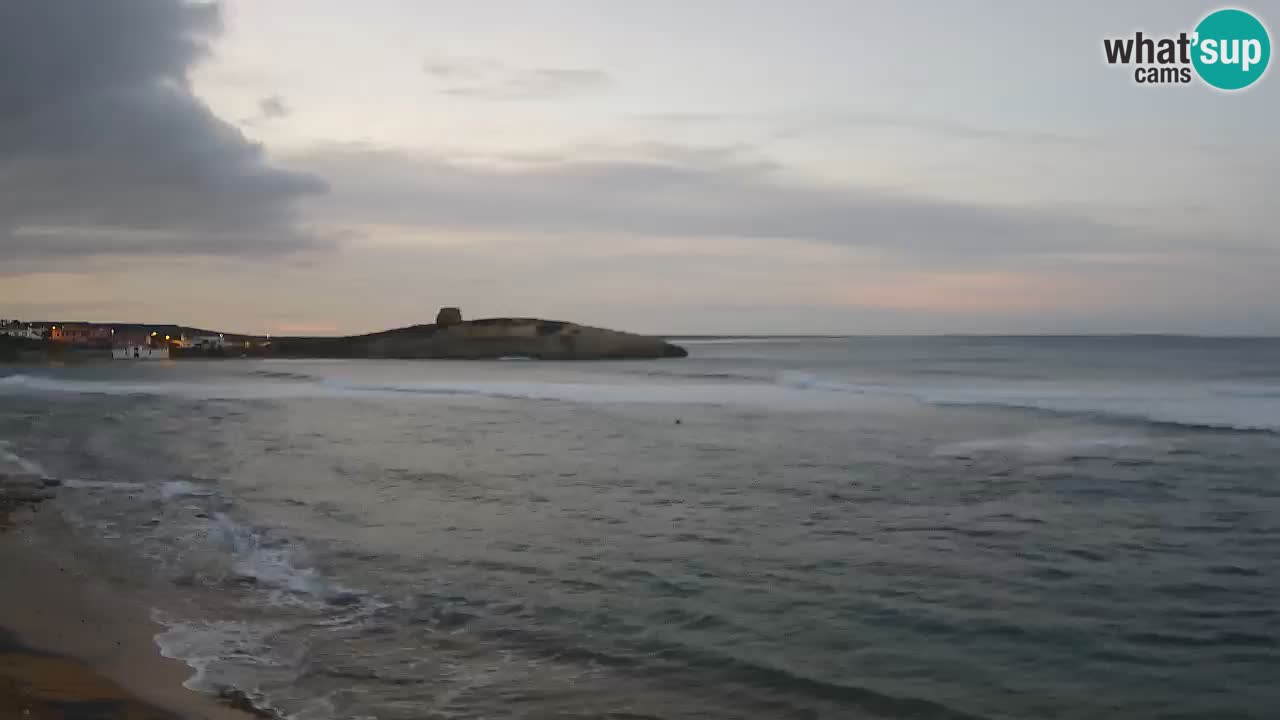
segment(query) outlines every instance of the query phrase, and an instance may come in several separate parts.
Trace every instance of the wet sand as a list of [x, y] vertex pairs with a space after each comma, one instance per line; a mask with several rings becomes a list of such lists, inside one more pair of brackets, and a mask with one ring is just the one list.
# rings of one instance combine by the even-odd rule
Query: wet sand
[[176, 720], [179, 716], [142, 702], [119, 686], [79, 661], [67, 657], [40, 652], [20, 644], [12, 633], [0, 627], [0, 718], [29, 718], [39, 720]]
[[18, 491], [0, 475], [0, 720], [244, 720], [250, 716], [217, 699], [187, 690], [181, 685], [191, 672], [184, 664], [160, 656], [153, 640], [157, 628], [148, 618], [149, 610], [119, 593], [109, 577], [101, 577], [90, 560], [74, 557], [30, 532], [49, 493]]

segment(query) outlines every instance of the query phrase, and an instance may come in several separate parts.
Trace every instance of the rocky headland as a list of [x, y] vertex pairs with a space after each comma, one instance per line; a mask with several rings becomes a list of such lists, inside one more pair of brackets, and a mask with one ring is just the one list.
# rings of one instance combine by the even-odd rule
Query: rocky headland
[[400, 328], [366, 335], [339, 337], [272, 337], [269, 344], [263, 347], [264, 354], [277, 357], [443, 359], [492, 359], [516, 357], [551, 360], [641, 359], [686, 357], [687, 351], [660, 338], [581, 325], [568, 322], [528, 318], [492, 318], [464, 321], [458, 308], [444, 308], [438, 313], [436, 323]]

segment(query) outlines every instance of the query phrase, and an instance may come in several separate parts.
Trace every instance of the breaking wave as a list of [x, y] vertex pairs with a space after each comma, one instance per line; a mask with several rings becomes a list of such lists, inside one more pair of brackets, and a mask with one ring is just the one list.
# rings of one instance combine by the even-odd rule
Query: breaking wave
[[785, 371], [777, 378], [780, 384], [801, 389], [862, 395], [893, 395], [936, 406], [982, 406], [1029, 410], [1066, 415], [1099, 417], [1105, 419], [1134, 421], [1196, 429], [1280, 432], [1280, 385], [1181, 384], [1145, 385], [1038, 383], [1006, 383], [986, 385], [924, 385], [853, 383], [827, 380], [805, 372]]
[[78, 380], [20, 374], [0, 378], [0, 391], [176, 396], [192, 399], [284, 399], [310, 397], [474, 397], [509, 400], [605, 404], [711, 405], [764, 407], [776, 411], [853, 410], [870, 401], [908, 401], [937, 406], [984, 406], [1214, 430], [1280, 432], [1280, 384], [1176, 383], [1140, 384], [1034, 381], [1012, 381], [984, 384], [919, 384], [901, 380], [890, 382], [856, 382], [827, 378], [803, 371], [790, 370], [779, 373], [772, 382], [734, 373], [660, 377], [638, 382], [458, 381], [366, 383], [294, 373], [254, 373], [253, 380], [193, 382], [137, 382]]
[[[13, 452], [10, 443], [7, 441], [0, 440], [0, 463], [10, 465], [25, 473], [42, 476], [46, 474], [44, 468], [38, 464]], [[0, 471], [4, 467], [0, 465]]]

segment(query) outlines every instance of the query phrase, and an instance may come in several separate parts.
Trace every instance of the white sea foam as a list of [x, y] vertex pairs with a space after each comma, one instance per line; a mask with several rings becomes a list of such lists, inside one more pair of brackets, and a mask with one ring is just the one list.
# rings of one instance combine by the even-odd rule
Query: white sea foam
[[86, 381], [17, 375], [6, 378], [9, 390], [85, 394], [174, 396], [189, 399], [251, 399], [419, 397], [424, 399], [470, 397], [498, 399], [614, 404], [739, 405], [767, 408], [780, 411], [847, 407], [852, 400], [817, 391], [830, 391], [838, 386], [816, 382], [772, 383], [743, 381], [731, 382], [674, 381], [641, 383], [618, 382], [480, 381], [393, 382], [365, 383], [334, 379], [312, 382], [261, 380], [233, 382], [152, 382]]
[[146, 488], [142, 483], [123, 481], [97, 480], [77, 479], [65, 479], [61, 481], [63, 487], [77, 489], [92, 489], [122, 491], [137, 491]]
[[906, 388], [874, 383], [854, 383], [831, 380], [822, 378], [810, 372], [794, 370], [784, 370], [777, 375], [776, 383], [782, 386], [800, 389], [843, 393], [857, 395], [896, 395], [906, 397], [914, 397]]
[[[273, 636], [290, 629], [291, 623], [276, 621], [225, 620], [221, 621], [192, 621], [180, 620], [153, 607], [150, 618], [164, 629], [153, 637], [161, 656], [183, 662], [193, 671], [183, 685], [189, 690], [219, 695], [229, 689], [239, 690], [257, 709], [288, 720], [333, 720], [337, 714], [331, 699], [326, 696], [296, 697], [276, 703], [276, 694], [287, 697], [298, 693], [290, 689], [300, 673], [298, 658], [284, 657]], [[264, 689], [264, 684], [276, 689], [269, 691]], [[364, 720], [368, 716], [361, 716], [352, 720]]]
[[175, 480], [162, 483], [159, 490], [160, 497], [166, 501], [182, 497], [206, 497], [214, 494], [214, 490], [185, 480]]
[[241, 577], [250, 577], [267, 587], [318, 596], [324, 595], [327, 589], [313, 568], [298, 565], [293, 546], [281, 540], [272, 540], [261, 531], [244, 526], [224, 513], [217, 513], [210, 540], [230, 553], [233, 570]]
[[760, 408], [778, 411], [839, 410], [867, 404], [867, 400], [815, 391], [810, 388], [789, 387], [761, 382], [690, 382], [680, 381], [649, 383], [485, 382], [422, 382], [371, 384], [342, 384], [350, 392], [379, 394], [392, 393], [431, 397], [478, 397], [494, 399], [562, 402], [592, 404], [680, 405], [733, 406]]
[[165, 629], [153, 637], [162, 656], [184, 662], [193, 670], [193, 674], [182, 684], [190, 690], [217, 694], [222, 688], [252, 686], [250, 678], [244, 676], [235, 663], [221, 662], [229, 658], [251, 659], [256, 665], [281, 665], [274, 655], [269, 641], [272, 634], [288, 627], [288, 623], [243, 620], [181, 621], [153, 607], [151, 614], [152, 620]]
[[44, 468], [37, 463], [12, 452], [10, 443], [7, 441], [0, 441], [0, 463], [5, 463], [17, 468], [24, 473], [43, 476], [46, 475]]
[[[336, 716], [332, 703], [324, 696], [298, 696], [295, 683], [304, 670], [309, 643], [292, 640], [296, 634], [363, 624], [371, 614], [386, 606], [367, 595], [354, 593], [327, 579], [308, 564], [302, 547], [293, 541], [241, 523], [224, 513], [215, 513], [201, 531], [186, 535], [178, 546], [195, 545], [197, 563], [209, 562], [207, 551], [213, 552], [221, 569], [206, 578], [218, 583], [227, 573], [239, 580], [252, 578], [252, 583], [242, 583], [228, 596], [226, 586], [214, 585], [214, 593], [194, 596], [206, 599], [190, 604], [181, 616], [152, 608], [152, 619], [164, 629], [153, 637], [162, 655], [185, 663], [193, 672], [183, 685], [194, 691], [218, 694], [232, 688], [242, 692], [255, 706], [291, 720], [330, 720]], [[167, 484], [173, 497], [187, 497], [209, 491], [194, 482], [172, 481]], [[341, 596], [359, 598], [359, 602], [332, 603]]]
[[1224, 383], [1212, 386], [1212, 391], [1222, 395], [1252, 398], [1280, 398], [1280, 384], [1242, 383]]
[[936, 447], [933, 455], [944, 457], [969, 457], [991, 453], [1010, 453], [1040, 458], [1051, 458], [1092, 453], [1109, 453], [1118, 449], [1147, 446], [1153, 442], [1148, 437], [1103, 435], [1082, 430], [1072, 431], [1046, 431], [950, 443]]
[[335, 395], [334, 390], [317, 383], [256, 381], [226, 382], [126, 382], [103, 380], [75, 380], [18, 374], [0, 378], [0, 390], [69, 393], [74, 394], [169, 396], [200, 400], [229, 399], [281, 399]]
[[1250, 430], [1280, 431], [1280, 385], [1216, 385], [1196, 382], [1153, 384], [1015, 382], [969, 385], [857, 383], [826, 379], [804, 371], [784, 371], [778, 375], [778, 384], [799, 389], [865, 396], [891, 396], [939, 406], [962, 405], [1005, 407], [1068, 414], [1094, 415], [1192, 427]]
[[[215, 551], [237, 579], [252, 578], [254, 582], [242, 585], [234, 602], [225, 605], [224, 587], [209, 597], [213, 604], [196, 613], [198, 620], [152, 609], [152, 619], [165, 629], [153, 638], [163, 656], [184, 662], [193, 672], [183, 685], [192, 690], [219, 694], [228, 689], [240, 690], [256, 707], [293, 720], [331, 720], [337, 715], [328, 697], [298, 694], [297, 681], [306, 666], [310, 644], [290, 638], [321, 630], [337, 631], [349, 627], [360, 627], [388, 604], [369, 595], [351, 591], [326, 578], [307, 564], [302, 547], [294, 542], [242, 524], [224, 513], [215, 513], [203, 543], [194, 536], [187, 537]], [[357, 602], [332, 602], [349, 597]]]
[[1144, 386], [1082, 385], [1073, 387], [1053, 384], [1031, 385], [1009, 387], [927, 388], [914, 392], [923, 402], [939, 405], [982, 405], [1030, 409], [1056, 413], [1094, 415], [1192, 427], [1246, 430], [1280, 431], [1280, 397], [1227, 395], [1216, 392], [1209, 386], [1188, 383]]
[[131, 383], [111, 381], [83, 381], [17, 375], [4, 378], [6, 387], [28, 391], [118, 395], [149, 395], [174, 396], [195, 399], [281, 399], [315, 397], [367, 397], [391, 394], [416, 394], [424, 397], [439, 396], [478, 396], [509, 399], [552, 400], [588, 402], [689, 402], [689, 398], [703, 398], [708, 402], [725, 401], [735, 396], [734, 390], [723, 385], [680, 385], [671, 383], [642, 385], [538, 382], [467, 381], [449, 382], [357, 383], [336, 380], [317, 382], [297, 382], [259, 381], [224, 383], [202, 382]]
[[255, 586], [265, 593], [265, 602], [270, 605], [292, 607], [325, 608], [335, 601], [360, 599], [363, 606], [371, 607], [377, 603], [367, 594], [342, 585], [326, 577], [311, 565], [303, 548], [294, 542], [242, 524], [224, 513], [214, 513], [212, 526], [208, 529], [208, 542], [227, 553], [231, 573], [237, 578], [252, 578]]
[[1009, 382], [963, 385], [896, 382], [860, 382], [822, 377], [804, 370], [781, 371], [773, 383], [731, 380], [713, 382], [676, 380], [644, 383], [459, 380], [455, 381], [366, 383], [335, 379], [317, 381], [275, 380], [188, 382], [153, 382], [83, 381], [17, 374], [0, 379], [0, 391], [22, 391], [174, 396], [192, 399], [251, 399], [416, 397], [421, 399], [472, 397], [496, 399], [612, 404], [716, 405], [762, 407], [777, 411], [860, 409], [873, 402], [908, 401], [937, 405], [983, 405], [1077, 414], [1092, 414], [1153, 422], [1228, 429], [1280, 431], [1280, 385], [1193, 383], [1136, 384], [1075, 382]]

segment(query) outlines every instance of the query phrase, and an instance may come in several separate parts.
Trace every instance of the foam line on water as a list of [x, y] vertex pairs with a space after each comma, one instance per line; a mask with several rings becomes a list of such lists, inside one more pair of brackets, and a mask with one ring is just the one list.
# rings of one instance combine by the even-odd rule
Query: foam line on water
[[974, 389], [938, 389], [922, 391], [918, 395], [923, 401], [937, 405], [981, 405], [1026, 409], [1074, 415], [1091, 415], [1192, 428], [1280, 432], [1280, 398], [1253, 396], [1224, 396], [1204, 387], [1188, 386], [1121, 388], [1098, 387], [1071, 389], [1050, 386], [1042, 388]]
[[1118, 436], [1111, 434], [1104, 435], [1082, 431], [1042, 431], [1001, 437], [987, 438], [944, 444], [934, 449], [933, 454], [940, 457], [968, 457], [990, 453], [1010, 453], [1040, 457], [1058, 457], [1092, 452], [1107, 453], [1121, 449], [1145, 447], [1153, 444], [1150, 438]]
[[66, 380], [44, 377], [15, 375], [0, 379], [0, 388], [22, 392], [57, 392], [87, 394], [175, 396], [190, 399], [230, 399], [363, 398], [409, 397], [430, 398], [476, 397], [493, 399], [618, 404], [723, 405], [741, 405], [781, 410], [828, 409], [849, 407], [851, 398], [816, 392], [809, 388], [781, 386], [773, 383], [751, 382], [686, 382], [612, 383], [472, 381], [363, 383], [334, 380], [312, 382], [256, 380], [236, 383], [132, 382]]
[[160, 497], [166, 501], [182, 497], [207, 497], [214, 494], [214, 490], [186, 480], [174, 480], [161, 483], [159, 490]]
[[143, 483], [124, 481], [98, 480], [76, 479], [66, 479], [61, 481], [62, 487], [76, 489], [98, 489], [128, 491], [135, 491], [144, 489], [146, 487]]
[[1219, 385], [1197, 382], [1154, 384], [1052, 383], [1007, 383], [983, 385], [943, 385], [854, 383], [827, 379], [802, 371], [783, 371], [776, 381], [784, 386], [862, 396], [892, 396], [937, 406], [992, 406], [1076, 415], [1095, 415], [1116, 419], [1175, 425], [1192, 428], [1280, 432], [1280, 385]]
[[0, 440], [0, 462], [6, 463], [17, 468], [24, 473], [42, 476], [46, 474], [44, 468], [37, 463], [12, 452], [11, 445], [8, 441], [4, 441]]
[[255, 380], [236, 382], [164, 382], [140, 383], [68, 380], [19, 374], [0, 378], [0, 390], [174, 396], [192, 399], [250, 399], [419, 397], [424, 398], [478, 397], [492, 399], [617, 404], [716, 405], [763, 407], [776, 411], [857, 409], [873, 402], [909, 401], [939, 406], [955, 405], [992, 406], [1180, 425], [1188, 427], [1280, 432], [1280, 384], [1220, 384], [1197, 382], [1155, 384], [1018, 382], [965, 385], [920, 384], [904, 382], [863, 382], [826, 378], [801, 370], [782, 371], [772, 383], [737, 380], [597, 383], [529, 381], [457, 381], [362, 383], [333, 379], [318, 381]]

